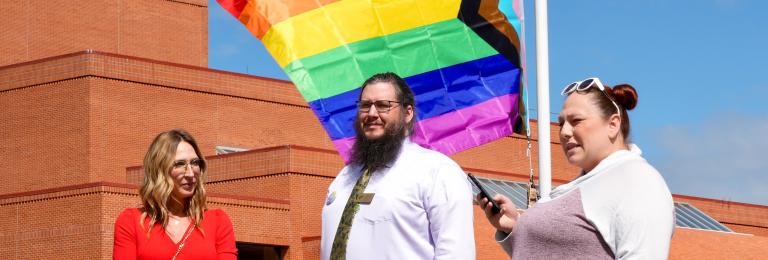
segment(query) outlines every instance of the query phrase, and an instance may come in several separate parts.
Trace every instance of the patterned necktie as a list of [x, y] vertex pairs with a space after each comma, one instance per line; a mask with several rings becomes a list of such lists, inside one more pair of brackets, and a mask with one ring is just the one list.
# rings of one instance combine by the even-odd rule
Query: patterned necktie
[[346, 251], [349, 235], [354, 217], [359, 208], [358, 198], [360, 194], [362, 194], [369, 181], [371, 175], [368, 169], [366, 169], [357, 181], [353, 189], [345, 206], [333, 243], [330, 259], [337, 260], [344, 260], [346, 257]]

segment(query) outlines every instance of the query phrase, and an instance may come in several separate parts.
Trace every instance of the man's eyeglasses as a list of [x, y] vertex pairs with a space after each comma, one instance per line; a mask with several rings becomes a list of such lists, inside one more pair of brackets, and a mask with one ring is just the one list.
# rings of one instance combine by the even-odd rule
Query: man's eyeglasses
[[191, 171], [199, 171], [202, 164], [202, 160], [198, 159], [193, 159], [189, 161], [182, 160], [178, 160], [173, 163], [172, 167], [174, 171], [182, 172], [183, 170], [185, 173], [188, 166], [193, 170]]
[[595, 87], [607, 98], [608, 98], [615, 107], [620, 119], [621, 119], [621, 111], [619, 107], [615, 101], [606, 93], [604, 86], [598, 78], [589, 78], [582, 81], [573, 82], [568, 85], [562, 90], [561, 95], [566, 96], [574, 92], [586, 91], [591, 87]]
[[359, 112], [366, 113], [370, 111], [372, 105], [375, 106], [377, 113], [387, 113], [397, 104], [402, 102], [386, 100], [378, 100], [376, 101], [364, 100], [357, 101], [357, 105]]

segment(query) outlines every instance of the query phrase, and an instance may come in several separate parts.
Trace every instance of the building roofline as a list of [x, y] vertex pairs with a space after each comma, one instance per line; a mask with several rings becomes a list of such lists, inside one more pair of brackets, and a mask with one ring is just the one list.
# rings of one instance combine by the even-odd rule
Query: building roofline
[[[538, 119], [533, 118], [529, 118], [529, 122], [534, 122], [538, 124]], [[559, 127], [559, 123], [553, 122], [551, 120], [549, 124], [552, 126], [556, 126]]]
[[672, 194], [673, 198], [677, 198], [694, 200], [710, 202], [729, 205], [735, 205], [749, 207], [758, 208], [766, 210], [768, 210], [768, 205], [753, 204], [749, 203], [730, 201], [721, 200], [701, 197], [692, 196], [688, 195]]
[[202, 71], [226, 74], [234, 76], [250, 78], [275, 82], [293, 85], [292, 81], [271, 78], [247, 74], [227, 71], [197, 66], [147, 58], [135, 56], [113, 53], [89, 49], [87, 50], [80, 51], [43, 58], [24, 62], [0, 66], [0, 70], [26, 66], [29, 65], [47, 62], [60, 59], [83, 55], [94, 55], [128, 59], [152, 63]]
[[202, 0], [195, 1], [193, 0], [166, 0], [172, 2], [173, 2], [190, 5], [198, 7], [203, 7], [207, 8], [208, 7], [207, 2], [208, 1]]
[[0, 194], [0, 200], [20, 197], [40, 195], [51, 193], [67, 191], [80, 189], [97, 187], [102, 186], [133, 189], [138, 187], [136, 185], [121, 183], [105, 182], [95, 182], [64, 186], [57, 187], [44, 189], [21, 192], [4, 194]]
[[[259, 148], [236, 153], [206, 156], [206, 159], [218, 159], [238, 156], [242, 156], [257, 153], [284, 149], [289, 150], [293, 149], [331, 154], [336, 154], [335, 150], [313, 147], [290, 144]], [[746, 203], [742, 202], [727, 201], [708, 198], [676, 194], [672, 194], [673, 198], [686, 199], [710, 202], [722, 204], [736, 205], [763, 209], [768, 210], [768, 206], [764, 205]], [[510, 172], [505, 172], [467, 167], [462, 167], [463, 170], [469, 172], [475, 172], [485, 174], [506, 176], [523, 179], [528, 179], [530, 175]], [[569, 180], [559, 179], [553, 178], [552, 181], [559, 184], [564, 184], [569, 182]], [[142, 168], [142, 166], [134, 166], [126, 167], [126, 170], [134, 170]], [[2, 199], [4, 195], [0, 195], [0, 199]]]
[[321, 236], [303, 236], [305, 237], [301, 237], [301, 241], [303, 242], [316, 241], [321, 240]]
[[[313, 147], [291, 144], [287, 144], [285, 145], [281, 145], [258, 148], [240, 152], [224, 154], [212, 155], [205, 156], [205, 160], [218, 159], [222, 159], [231, 157], [235, 157], [244, 156], [252, 154], [272, 151], [283, 150], [293, 150], [291, 149], [332, 154], [338, 154], [335, 150]], [[141, 169], [144, 166], [140, 165], [126, 167], [126, 171], [129, 171]]]
[[250, 149], [246, 151], [233, 153], [223, 154], [217, 155], [205, 156], [206, 160], [211, 159], [225, 158], [234, 156], [245, 155], [255, 153], [272, 151], [279, 150], [292, 150], [292, 149], [331, 154], [337, 154], [337, 151], [335, 150], [313, 147], [291, 144], [284, 144], [286, 145], [281, 145]]
[[[461, 168], [467, 172], [476, 172], [486, 174], [498, 175], [514, 177], [526, 179], [529, 179], [530, 176], [526, 174], [514, 173], [497, 171], [489, 170], [474, 168], [467, 167], [463, 167]], [[561, 184], [567, 183], [569, 181], [560, 179], [553, 178], [552, 181]]]
[[[0, 194], [0, 200], [32, 196], [75, 190], [98, 187], [111, 187], [138, 190], [138, 185], [123, 183], [119, 183], [100, 181], [102, 182], [95, 182], [72, 185], [58, 187], [45, 189], [22, 192], [5, 194]], [[235, 195], [209, 192], [207, 196], [215, 198], [234, 199], [248, 201], [269, 203], [289, 205], [291, 203], [287, 200], [282, 200], [241, 195]]]

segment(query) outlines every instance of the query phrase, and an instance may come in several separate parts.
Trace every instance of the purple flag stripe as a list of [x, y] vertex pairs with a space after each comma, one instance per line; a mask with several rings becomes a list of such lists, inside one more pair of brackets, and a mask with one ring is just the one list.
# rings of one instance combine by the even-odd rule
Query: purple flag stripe
[[[510, 114], [514, 115], [518, 114], [518, 106], [519, 94], [516, 93], [493, 98], [473, 106], [417, 122], [411, 140], [426, 148], [432, 149], [448, 155], [484, 144], [513, 133], [513, 124]], [[354, 137], [333, 140], [333, 142], [345, 162], [349, 162], [351, 149], [354, 143]]]

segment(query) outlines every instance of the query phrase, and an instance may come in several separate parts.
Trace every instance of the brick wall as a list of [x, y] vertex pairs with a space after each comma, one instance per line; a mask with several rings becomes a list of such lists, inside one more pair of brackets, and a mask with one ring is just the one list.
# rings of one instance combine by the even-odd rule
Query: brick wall
[[214, 193], [230, 194], [230, 195], [234, 194], [274, 199], [280, 199], [285, 200], [290, 198], [290, 190], [287, 188], [290, 184], [290, 175], [287, 173], [283, 173], [266, 176], [254, 177], [250, 177], [225, 181], [209, 183], [206, 187], [207, 190]]
[[4, 27], [0, 34], [0, 66], [34, 60], [89, 49], [162, 60], [198, 66], [207, 66], [207, 14], [207, 0], [197, 0], [172, 1], [164, 0], [121, 0], [89, 1], [85, 4], [68, 0], [4, 0], [0, 5], [0, 23]]
[[[10, 193], [97, 181], [125, 182], [125, 166], [139, 165], [153, 137], [159, 132], [178, 127], [188, 129], [198, 140], [204, 154], [213, 155], [217, 144], [253, 148], [293, 144], [330, 148], [332, 144], [315, 117], [291, 86], [279, 81], [262, 80], [256, 77], [227, 77], [228, 73], [137, 59], [131, 60], [121, 56], [81, 53], [21, 66], [0, 67], [0, 103], [5, 108], [0, 113], [0, 118], [7, 126], [0, 129], [4, 133], [0, 138], [0, 156], [13, 159], [0, 165], [0, 170], [12, 173], [10, 180], [0, 185], [4, 193]], [[202, 72], [208, 77], [186, 77], [196, 72]], [[47, 174], [26, 176], [25, 172], [44, 172]], [[123, 76], [132, 80], [114, 78]]]
[[290, 208], [289, 204], [264, 203], [251, 200], [236, 199], [225, 197], [211, 197], [209, 200], [209, 208], [219, 208], [224, 210], [230, 217], [232, 221], [237, 241], [261, 244], [276, 245], [286, 246], [291, 244], [295, 239], [284, 231], [292, 229], [292, 224], [289, 220]]
[[319, 238], [314, 238], [314, 239], [306, 241], [303, 242], [303, 248], [304, 260], [319, 260], [320, 258], [320, 242]]
[[[7, 195], [0, 198], [0, 259], [111, 259], [114, 230], [114, 223], [120, 212], [126, 208], [137, 206], [139, 202], [136, 187], [131, 185], [103, 183], [91, 183], [16, 195]], [[287, 202], [275, 202], [258, 198], [238, 197], [222, 195], [208, 196], [209, 208], [222, 208], [232, 219], [237, 240], [252, 243], [279, 245], [289, 245], [292, 238], [287, 236], [284, 229], [291, 226], [287, 216], [290, 208]], [[270, 225], [254, 225], [254, 223], [270, 223]]]
[[762, 237], [749, 235], [697, 230], [682, 228], [676, 228], [671, 245], [670, 252], [670, 259], [764, 259], [768, 251], [768, 237]]
[[0, 184], [0, 194], [12, 193], [89, 182], [88, 170], [90, 160], [88, 135], [86, 135], [89, 123], [88, 110], [89, 93], [86, 79], [75, 78], [19, 89], [0, 92], [0, 147], [0, 171], [4, 179]]
[[109, 255], [103, 255], [107, 252], [102, 240], [106, 233], [112, 232], [113, 225], [102, 221], [104, 215], [101, 209], [101, 198], [111, 189], [91, 185], [87, 187], [74, 187], [18, 196], [0, 198], [0, 210], [3, 220], [0, 224], [2, 235], [3, 250], [0, 254], [0, 259], [97, 259], [111, 256], [111, 241], [109, 249]]
[[303, 174], [291, 175], [292, 186], [291, 184], [292, 194], [292, 209], [296, 209], [295, 213], [298, 215], [296, 224], [300, 224], [300, 231], [299, 236], [303, 238], [321, 235], [321, 226], [320, 222], [322, 215], [322, 209], [324, 205], [327, 194], [327, 189], [333, 179], [325, 176], [315, 176]]

